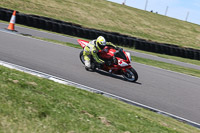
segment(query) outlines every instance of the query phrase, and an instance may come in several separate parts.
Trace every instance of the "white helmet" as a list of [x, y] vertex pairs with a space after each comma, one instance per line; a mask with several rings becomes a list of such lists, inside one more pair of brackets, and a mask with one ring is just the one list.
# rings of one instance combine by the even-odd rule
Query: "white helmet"
[[96, 41], [96, 47], [100, 50], [102, 50], [106, 45], [106, 41], [104, 37], [103, 36], [99, 36]]

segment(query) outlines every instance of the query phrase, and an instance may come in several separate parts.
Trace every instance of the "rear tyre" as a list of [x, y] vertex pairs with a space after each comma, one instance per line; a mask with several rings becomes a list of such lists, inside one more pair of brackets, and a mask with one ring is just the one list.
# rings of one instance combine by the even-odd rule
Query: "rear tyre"
[[85, 59], [84, 61], [83, 51], [81, 51], [79, 55], [81, 61], [85, 66]]
[[125, 70], [127, 71], [125, 72], [123, 72], [122, 76], [127, 80], [131, 82], [136, 82], [138, 79], [138, 75], [136, 71], [134, 70], [136, 69], [130, 68]]

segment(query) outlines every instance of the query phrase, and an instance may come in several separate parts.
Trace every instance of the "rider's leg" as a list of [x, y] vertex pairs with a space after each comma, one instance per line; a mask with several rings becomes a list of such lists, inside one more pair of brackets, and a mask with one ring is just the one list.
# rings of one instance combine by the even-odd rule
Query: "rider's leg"
[[83, 54], [85, 62], [85, 66], [86, 70], [91, 68], [91, 62], [90, 57], [87, 53], [87, 52], [84, 51]]

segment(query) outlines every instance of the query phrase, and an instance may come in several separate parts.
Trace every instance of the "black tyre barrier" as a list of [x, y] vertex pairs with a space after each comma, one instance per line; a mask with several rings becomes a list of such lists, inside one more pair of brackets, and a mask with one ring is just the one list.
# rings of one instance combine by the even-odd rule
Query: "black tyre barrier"
[[2, 10], [1, 12], [0, 10], [0, 19], [6, 21], [6, 11]]
[[173, 48], [173, 55], [175, 56], [179, 56], [180, 54], [179, 55], [180, 51], [179, 48]]
[[171, 46], [167, 46], [167, 53], [168, 55], [172, 55], [172, 47]]
[[[79, 25], [54, 19], [41, 16], [33, 15], [28, 15], [20, 13], [17, 12], [16, 23], [17, 23], [30, 26], [47, 30], [66, 34], [85, 38], [90, 39], [96, 39], [99, 35], [103, 36], [109, 41], [115, 44], [128, 47], [134, 47], [137, 49], [154, 52], [158, 53], [171, 55], [176, 56], [193, 59], [200, 60], [200, 50], [191, 49], [187, 48], [182, 48], [175, 45], [169, 44], [163, 44], [151, 42], [149, 42], [143, 39], [139, 39], [137, 38], [124, 35], [114, 32], [107, 32], [99, 30], [84, 28], [83, 28]], [[10, 21], [11, 15], [12, 17], [13, 10], [6, 9], [0, 7], [0, 19], [6, 21]]]
[[102, 32], [101, 31], [97, 31], [96, 29], [95, 36], [96, 38], [102, 35]]
[[174, 55], [174, 47], [169, 46], [169, 53], [170, 55]]
[[123, 39], [121, 36], [118, 36], [118, 44], [120, 45], [124, 45], [122, 44], [123, 42], [122, 43]]
[[162, 48], [161, 44], [155, 44], [155, 52], [158, 53], [162, 53], [162, 49], [161, 46]]
[[16, 23], [21, 24], [21, 14], [16, 14], [17, 18], [16, 16]]
[[92, 39], [96, 39], [95, 31], [93, 30], [89, 30], [89, 38]]
[[41, 28], [41, 26], [40, 19], [38, 18], [34, 18], [33, 21], [33, 27], [37, 28]]
[[186, 58], [185, 57], [185, 51], [182, 47], [180, 50], [180, 57]]
[[99, 35], [100, 34], [97, 30], [93, 30], [94, 34], [93, 32], [94, 36], [93, 34], [94, 38], [97, 38]]
[[190, 50], [186, 50], [188, 51], [188, 58], [193, 59], [194, 59], [194, 51]]
[[[8, 12], [13, 12], [15, 10], [4, 8], [0, 7], [0, 11], [3, 11], [1, 10]], [[17, 13], [18, 13], [18, 12], [17, 11]]]
[[12, 14], [12, 12], [8, 11], [5, 12], [6, 14], [5, 18], [6, 16], [5, 21], [10, 21]]
[[58, 24], [58, 30], [57, 28], [58, 32], [57, 30], [58, 33], [62, 33], [62, 22], [61, 25], [59, 22]]
[[194, 59], [196, 60], [200, 60], [200, 52], [196, 51], [194, 51]]
[[108, 38], [108, 33], [104, 32], [102, 32], [101, 35], [102, 36], [107, 40]]
[[111, 42], [115, 44], [117, 44], [118, 43], [117, 36], [113, 35], [112, 36], [112, 41]]
[[139, 45], [139, 41], [136, 39], [135, 38], [134, 43], [135, 49], [138, 49]]
[[124, 37], [120, 36], [118, 38], [118, 43], [120, 46], [124, 46], [123, 38]]
[[159, 52], [157, 53], [163, 54], [163, 51], [164, 49], [162, 44], [157, 44], [159, 45], [158, 48]]
[[99, 34], [99, 36], [104, 36], [106, 39], [106, 33], [104, 31], [100, 31]]
[[90, 34], [84, 29], [80, 32], [82, 32], [82, 36], [83, 38], [87, 38], [87, 34]]
[[60, 32], [63, 34], [65, 34], [64, 24], [60, 24]]
[[75, 36], [77, 35], [77, 30], [75, 26], [71, 26], [72, 31], [72, 35]]
[[16, 23], [20, 24], [24, 24], [24, 17], [23, 19], [24, 15], [22, 14], [17, 14], [16, 19]]
[[33, 25], [33, 17], [29, 16], [27, 16], [27, 25], [32, 27]]
[[182, 57], [181, 56], [181, 49], [180, 48], [176, 48], [176, 56]]
[[[39, 27], [42, 29], [52, 31], [52, 28], [49, 28], [48, 26], [48, 21], [41, 19], [39, 19], [39, 25], [40, 23]], [[49, 22], [49, 23], [53, 23], [51, 22]]]
[[21, 17], [22, 21], [21, 19], [23, 25], [27, 25], [28, 21], [27, 16], [26, 15], [22, 15]]
[[77, 37], [82, 37], [81, 31], [82, 32], [80, 27], [77, 27], [75, 28], [76, 32], [75, 32]]
[[122, 46], [127, 46], [128, 44], [127, 45], [128, 42], [126, 38], [127, 37], [122, 37]]
[[195, 56], [196, 54], [196, 59], [199, 60], [200, 60], [200, 50], [199, 52], [196, 52]]
[[132, 48], [133, 46], [134, 48], [134, 39], [130, 38], [127, 38], [128, 42], [128, 47]]
[[168, 45], [164, 45], [163, 50], [163, 54], [169, 55], [169, 46]]
[[147, 43], [144, 41], [143, 41], [140, 43], [141, 47], [140, 45], [141, 50], [143, 50], [147, 51], [147, 47], [148, 47]]
[[120, 45], [119, 38], [119, 36], [115, 36], [115, 43], [119, 45]]
[[144, 50], [144, 41], [139, 41], [139, 48], [137, 49]]
[[112, 35], [108, 34], [107, 36], [107, 40], [105, 41], [109, 42], [112, 42]]
[[152, 44], [150, 43], [143, 42], [142, 48], [143, 47], [144, 47], [143, 50], [147, 51], [151, 51], [152, 49]]
[[151, 52], [156, 52], [156, 48], [154, 47], [156, 47], [155, 44], [156, 43], [150, 43], [151, 45]]
[[185, 58], [189, 58], [189, 51], [187, 50], [185, 50]]
[[55, 22], [53, 22], [52, 25], [52, 31], [55, 32], [59, 32], [60, 31], [59, 28], [59, 24]]
[[110, 38], [111, 39], [110, 42], [114, 43], [112, 44], [117, 44], [116, 37], [117, 36], [111, 35]]
[[109, 38], [111, 39], [109, 41], [113, 43], [115, 43], [115, 36], [111, 34], [110, 34]]
[[70, 25], [65, 24], [63, 25], [64, 31], [64, 33], [70, 35], [72, 35], [72, 29]]
[[153, 47], [152, 43], [150, 43], [144, 42], [143, 46], [144, 44], [144, 50], [147, 51], [151, 51], [152, 49], [152, 45]]
[[86, 29], [85, 28], [84, 33], [86, 39], [90, 39], [90, 32], [89, 34], [90, 30]]
[[85, 38], [86, 38], [86, 36], [83, 28], [80, 28], [80, 37]]
[[140, 43], [140, 49], [143, 50], [147, 51], [148, 44], [146, 42], [142, 41]]

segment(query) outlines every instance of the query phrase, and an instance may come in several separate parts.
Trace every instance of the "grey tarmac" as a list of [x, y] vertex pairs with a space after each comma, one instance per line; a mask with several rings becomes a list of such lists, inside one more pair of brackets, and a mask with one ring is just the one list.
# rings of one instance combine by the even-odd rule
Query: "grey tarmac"
[[[50, 39], [56, 40], [64, 42], [67, 42], [78, 45], [77, 39], [75, 38], [69, 37], [62, 35], [54, 33], [47, 32], [33, 29], [26, 28], [19, 26], [16, 25], [15, 27], [17, 28], [14, 28], [18, 31], [17, 34], [22, 34], [28, 36], [33, 36], [45, 38]], [[138, 52], [134, 51], [130, 51], [128, 50], [133, 56], [140, 57], [148, 59], [155, 60], [159, 61], [173, 64], [195, 69], [200, 70], [200, 66], [192, 64], [182, 62], [170, 59], [168, 59], [152, 55]], [[2, 23], [0, 23], [0, 29], [2, 29], [7, 28], [8, 24]]]
[[18, 35], [0, 31], [0, 60], [8, 62], [53, 75], [68, 80], [94, 88], [123, 97], [130, 100], [155, 108], [184, 118], [195, 122], [200, 123], [200, 78], [198, 78], [157, 68], [133, 62], [132, 65], [135, 68], [139, 75], [139, 79], [137, 83], [133, 83], [125, 81], [122, 77], [118, 76], [113, 76], [104, 72], [91, 72], [85, 71], [84, 67], [79, 59], [79, 54], [82, 49], [78, 49], [66, 46], [56, 44]]

